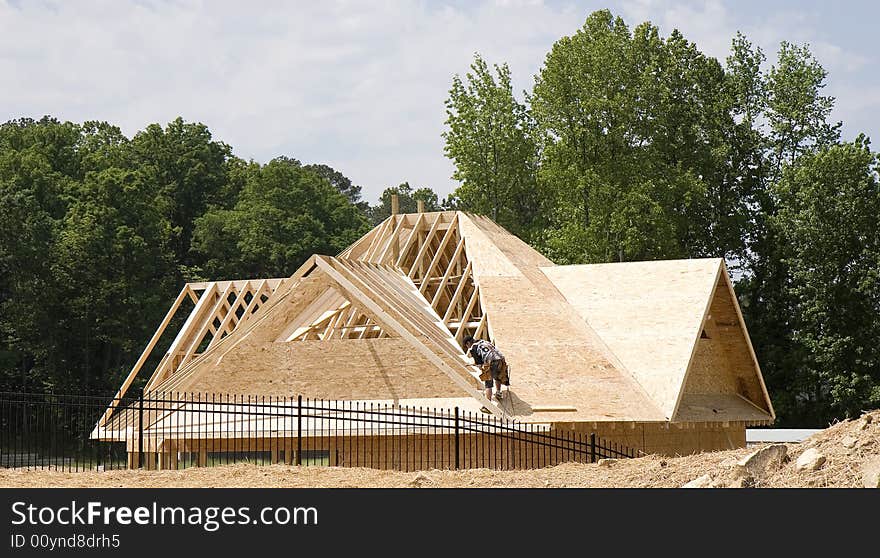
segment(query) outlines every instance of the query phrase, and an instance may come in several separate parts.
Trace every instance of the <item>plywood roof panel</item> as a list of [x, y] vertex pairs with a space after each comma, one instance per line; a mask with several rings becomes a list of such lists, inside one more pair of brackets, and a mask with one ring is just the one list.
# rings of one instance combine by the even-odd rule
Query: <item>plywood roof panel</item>
[[545, 267], [541, 269], [586, 323], [592, 327], [668, 417], [673, 414], [708, 304], [721, 268], [721, 259], [692, 259], [663, 261]]

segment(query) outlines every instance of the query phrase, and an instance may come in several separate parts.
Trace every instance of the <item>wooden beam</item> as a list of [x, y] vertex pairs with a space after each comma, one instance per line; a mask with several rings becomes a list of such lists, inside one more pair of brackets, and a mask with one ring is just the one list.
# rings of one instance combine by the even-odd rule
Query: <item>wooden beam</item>
[[162, 321], [119, 389], [102, 417], [99, 421], [99, 425], [103, 426], [109, 418], [113, 410], [118, 404], [119, 398], [123, 397], [136, 377], [142, 367], [152, 352], [173, 317], [176, 313], [185, 298], [192, 295], [189, 285], [184, 285], [180, 292], [166, 314]]
[[204, 338], [208, 332], [208, 328], [216, 317], [217, 311], [225, 303], [227, 298], [234, 288], [231, 282], [220, 296], [217, 302], [216, 302], [207, 316], [206, 320], [185, 352], [180, 364], [185, 364], [195, 353]]
[[482, 334], [486, 327], [487, 323], [487, 316], [484, 312], [476, 329], [473, 337], [476, 339], [480, 339]]
[[443, 213], [438, 213], [425, 238], [418, 251], [412, 266], [407, 276], [413, 278], [417, 269], [424, 258], [426, 252], [431, 242], [439, 227]]
[[[479, 297], [479, 287], [475, 285], [474, 290], [470, 298], [463, 314], [461, 318], [461, 322], [465, 323], [469, 321], [473, 311], [473, 309]], [[455, 336], [456, 341], [460, 343], [462, 341], [465, 328], [459, 328]]]
[[439, 303], [441, 294], [443, 293], [449, 280], [451, 274], [454, 269], [454, 263], [461, 254], [464, 247], [464, 237], [461, 237], [454, 251], [453, 255], [431, 302], [432, 307], [436, 310]]
[[350, 301], [345, 301], [338, 309], [336, 315], [330, 320], [329, 331], [325, 333], [323, 339], [328, 340], [332, 338], [335, 331], [346, 318], [349, 308], [351, 305]]
[[444, 324], [448, 324], [453, 314], [456, 304], [458, 304], [466, 285], [472, 271], [472, 263], [469, 261], [456, 288], [445, 313], [444, 312], [443, 320]]
[[441, 256], [456, 230], [455, 223], [455, 217], [447, 229], [435, 254], [435, 255], [423, 276], [423, 280], [422, 284], [418, 291], [424, 295], [428, 285], [428, 281], [424, 281], [425, 278], [430, 277], [434, 269], [437, 265]]
[[418, 237], [418, 234], [424, 226], [424, 214], [419, 214], [417, 219], [401, 250], [399, 255], [395, 263], [396, 267], [401, 267], [406, 257], [409, 253]]
[[350, 329], [352, 328], [355, 321], [360, 313], [359, 309], [355, 306], [351, 305], [348, 318], [345, 322], [340, 329], [340, 333], [339, 337], [344, 338], [350, 333]]
[[371, 261], [379, 247], [384, 243], [384, 238], [387, 231], [391, 224], [391, 219], [387, 218], [382, 224], [378, 230], [376, 236], [373, 240], [363, 259]]
[[394, 228], [389, 238], [389, 242], [385, 246], [381, 253], [375, 261], [375, 263], [383, 263], [390, 252], [393, 260], [396, 261], [399, 255], [398, 253], [399, 247], [399, 236], [405, 222], [405, 219], [399, 219], [399, 223]]
[[[450, 365], [410, 332], [401, 322], [378, 304], [340, 270], [336, 269], [332, 264], [323, 258], [316, 259], [318, 265], [327, 275], [335, 283], [373, 313], [376, 320], [383, 324], [387, 328], [395, 331], [438, 368], [467, 393], [479, 401], [494, 415], [500, 417], [504, 416], [503, 412], [493, 404], [477, 389], [467, 380], [453, 369]], [[437, 323], [439, 323], [439, 316], [437, 316]], [[461, 368], [465, 368], [463, 362]], [[353, 279], [357, 279], [356, 275]]]
[[[233, 318], [237, 318], [236, 311], [246, 303], [245, 296], [249, 291], [252, 295], [252, 299], [247, 307], [251, 307], [254, 302], [262, 291], [267, 282], [264, 278], [252, 292], [250, 289], [250, 281], [243, 290], [239, 291], [237, 299], [224, 318], [218, 329], [221, 331], [230, 324]], [[249, 311], [244, 310], [242, 318], [226, 333], [231, 334], [238, 325], [243, 322]], [[209, 349], [217, 343], [222, 337], [218, 335], [211, 339], [207, 349]]]

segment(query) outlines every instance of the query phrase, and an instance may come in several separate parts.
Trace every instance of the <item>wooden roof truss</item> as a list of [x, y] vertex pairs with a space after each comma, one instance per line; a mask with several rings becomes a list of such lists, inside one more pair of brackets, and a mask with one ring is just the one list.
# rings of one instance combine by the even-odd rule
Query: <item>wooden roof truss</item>
[[[457, 212], [438, 212], [401, 215], [393, 215], [338, 256], [339, 260], [351, 260], [376, 264], [397, 268], [416, 285], [421, 296], [442, 319], [443, 324], [460, 344], [467, 333], [477, 338], [488, 338], [488, 323], [480, 301], [480, 292], [472, 273], [472, 266], [466, 255], [465, 240], [460, 231]], [[363, 309], [340, 296], [326, 298], [317, 308], [310, 309], [315, 316], [284, 339], [288, 341], [301, 340], [381, 338], [391, 336], [369, 317]]]
[[117, 402], [127, 391], [147, 361], [171, 322], [180, 312], [181, 306], [188, 299], [193, 303], [193, 307], [171, 345], [163, 356], [144, 387], [147, 392], [165, 380], [236, 329], [263, 305], [274, 292], [282, 279], [264, 279], [189, 283], [185, 284], [146, 347], [126, 378], [101, 421], [109, 417]]

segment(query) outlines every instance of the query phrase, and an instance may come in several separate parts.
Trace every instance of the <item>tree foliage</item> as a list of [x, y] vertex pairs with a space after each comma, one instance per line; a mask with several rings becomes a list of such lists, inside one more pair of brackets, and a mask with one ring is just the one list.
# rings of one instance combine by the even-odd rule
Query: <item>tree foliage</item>
[[786, 167], [781, 179], [772, 189], [780, 209], [769, 221], [779, 243], [779, 255], [788, 273], [781, 295], [790, 300], [789, 333], [793, 353], [799, 357], [785, 403], [801, 414], [800, 421], [821, 424], [835, 417], [858, 415], [862, 410], [880, 407], [880, 347], [876, 342], [880, 337], [880, 184], [877, 177], [878, 162], [863, 136], [852, 143], [836, 144], [797, 158], [794, 164]]
[[227, 145], [214, 140], [206, 126], [177, 119], [164, 127], [154, 123], [129, 140], [117, 127], [104, 122], [68, 123], [47, 117], [37, 121], [22, 118], [0, 125], [0, 342], [0, 384], [11, 384], [20, 389], [85, 390], [103, 392], [116, 388], [141, 351], [185, 280], [289, 276], [312, 252], [335, 254], [367, 230], [364, 210], [349, 201], [358, 191], [343, 175], [324, 165], [304, 167], [294, 159], [278, 158], [264, 165], [235, 158]]
[[444, 133], [446, 154], [457, 166], [452, 177], [462, 183], [453, 196], [456, 207], [489, 215], [497, 222], [515, 233], [526, 234], [532, 229], [539, 214], [536, 184], [537, 152], [533, 137], [534, 125], [525, 105], [517, 101], [513, 94], [510, 70], [506, 64], [494, 67], [494, 75], [482, 58], [477, 54], [464, 81], [455, 75], [447, 104], [447, 120], [448, 130]]
[[289, 275], [313, 253], [336, 254], [365, 233], [367, 222], [358, 209], [328, 181], [293, 159], [279, 157], [262, 166], [252, 164], [245, 183], [234, 207], [228, 210], [217, 208], [196, 220], [194, 250], [204, 258], [205, 274], [215, 279], [242, 277], [277, 277]]
[[[830, 121], [835, 99], [823, 94], [828, 75], [806, 46], [783, 42], [768, 69], [764, 53], [739, 32], [724, 63], [705, 55], [676, 29], [664, 38], [649, 21], [631, 28], [607, 9], [592, 13], [575, 33], [554, 43], [522, 104], [513, 97], [508, 66], [494, 65], [494, 75], [478, 54], [464, 80], [455, 75], [447, 102], [446, 154], [456, 166], [453, 177], [461, 183], [451, 198], [471, 210], [516, 222], [510, 228], [559, 264], [715, 256], [725, 257], [738, 282], [737, 291], [760, 363], [783, 424], [817, 424], [878, 405], [880, 362], [877, 357], [877, 254], [876, 161], [865, 140], [840, 144], [840, 124]], [[529, 200], [535, 215], [518, 209], [521, 200]]]

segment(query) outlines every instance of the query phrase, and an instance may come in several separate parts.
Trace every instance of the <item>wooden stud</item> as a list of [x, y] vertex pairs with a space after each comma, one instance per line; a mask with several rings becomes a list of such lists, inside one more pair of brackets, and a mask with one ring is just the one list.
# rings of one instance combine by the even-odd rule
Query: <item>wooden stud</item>
[[444, 324], [447, 324], [450, 320], [458, 303], [461, 299], [469, 278], [472, 272], [472, 263], [468, 262], [451, 299], [443, 318]]
[[[490, 403], [480, 391], [475, 389], [473, 385], [458, 373], [443, 359], [425, 345], [423, 341], [417, 338], [403, 325], [356, 285], [351, 280], [358, 280], [357, 275], [352, 276], [350, 271], [344, 272], [345, 266], [338, 261], [331, 262], [322, 258], [317, 258], [318, 265], [342, 290], [346, 291], [374, 314], [375, 318], [410, 342], [414, 348], [426, 357], [467, 393], [479, 401], [496, 416], [503, 417], [503, 413], [494, 405]], [[435, 323], [441, 323], [438, 315]], [[388, 298], [384, 298], [385, 303], [391, 302]], [[388, 281], [385, 286], [389, 286], [392, 281]], [[444, 348], [441, 343], [438, 348]], [[377, 283], [376, 287], [383, 288]]]

